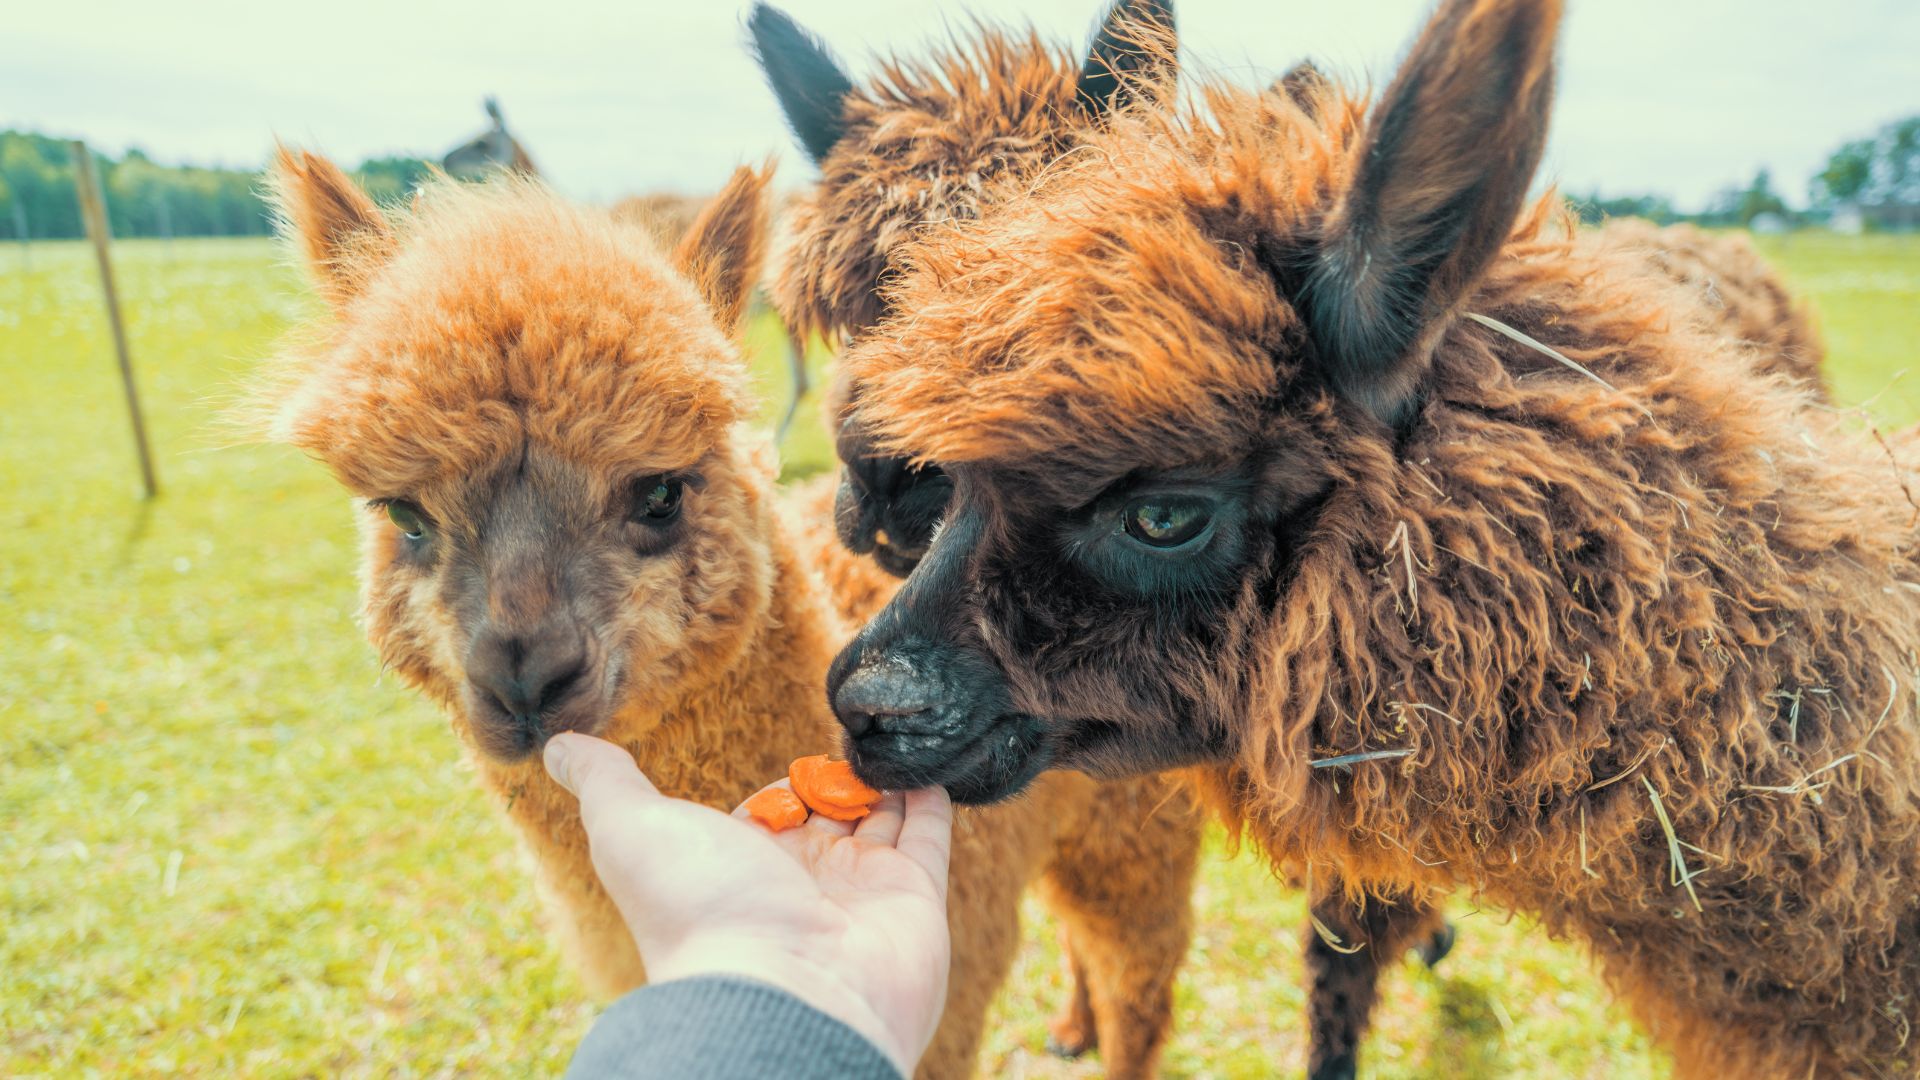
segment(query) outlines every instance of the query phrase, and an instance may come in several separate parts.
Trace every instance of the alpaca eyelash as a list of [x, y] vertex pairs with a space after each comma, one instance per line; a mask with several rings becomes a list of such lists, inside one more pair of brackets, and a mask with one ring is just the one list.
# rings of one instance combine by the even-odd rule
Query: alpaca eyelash
[[411, 507], [429, 524], [437, 524], [431, 515], [416, 501], [398, 496], [384, 496], [365, 499], [364, 504], [368, 510], [384, 512], [394, 504], [405, 504]]

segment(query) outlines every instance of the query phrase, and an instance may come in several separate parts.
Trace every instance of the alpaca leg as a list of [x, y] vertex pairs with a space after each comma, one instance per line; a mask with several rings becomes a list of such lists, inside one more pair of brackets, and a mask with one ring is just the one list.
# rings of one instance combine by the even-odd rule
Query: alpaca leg
[[583, 883], [569, 883], [561, 887], [544, 889], [549, 920], [565, 957], [592, 994], [603, 1000], [613, 999], [645, 983], [645, 970], [624, 920], [596, 878]]
[[1173, 983], [1188, 946], [1191, 932], [1191, 895], [1203, 820], [1186, 795], [1169, 780], [1149, 777], [1102, 785], [1097, 803], [1101, 817], [1075, 836], [1063, 839], [1042, 884], [1042, 897], [1064, 925], [1092, 1017], [1094, 1036], [1109, 1078], [1153, 1077], [1171, 1023]]
[[809, 390], [809, 379], [807, 369], [806, 341], [803, 335], [790, 331], [788, 336], [789, 362], [791, 377], [791, 391], [788, 405], [776, 430], [776, 443], [783, 443], [798, 412], [802, 400]]
[[1085, 969], [1074, 951], [1070, 936], [1063, 926], [1059, 937], [1069, 988], [1068, 1000], [1048, 1024], [1047, 1050], [1055, 1056], [1070, 1060], [1081, 1056], [1097, 1046], [1097, 1035]]
[[536, 892], [542, 902], [547, 930], [555, 937], [565, 959], [595, 997], [610, 1000], [644, 983], [646, 975], [629, 929], [596, 875], [574, 797], [554, 784], [537, 766], [483, 770], [483, 783], [494, 794], [534, 864]]
[[1377, 982], [1381, 967], [1398, 961], [1409, 948], [1418, 948], [1424, 961], [1432, 966], [1452, 948], [1453, 929], [1433, 906], [1372, 896], [1361, 906], [1346, 899], [1337, 886], [1312, 904], [1314, 916], [1341, 940], [1338, 949], [1310, 927], [1306, 935], [1306, 961], [1311, 982], [1309, 997], [1309, 1080], [1349, 1080], [1356, 1075], [1358, 1049], [1366, 1031], [1377, 995]]
[[953, 949], [946, 1004], [937, 1032], [915, 1073], [917, 1080], [965, 1080], [975, 1075], [976, 1058], [988, 1011], [1010, 972], [1020, 944], [1019, 906], [1028, 875], [1043, 844], [1034, 828], [1017, 816], [1024, 808], [1017, 804], [980, 811], [964, 811], [957, 816], [948, 888], [948, 916]]

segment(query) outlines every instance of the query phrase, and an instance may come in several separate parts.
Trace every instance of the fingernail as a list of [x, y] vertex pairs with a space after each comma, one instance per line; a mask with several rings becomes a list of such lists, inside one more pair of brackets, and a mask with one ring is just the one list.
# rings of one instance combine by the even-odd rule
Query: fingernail
[[543, 763], [552, 778], [571, 793], [575, 793], [569, 776], [568, 763], [569, 753], [564, 738], [556, 737], [548, 740], [543, 752]]

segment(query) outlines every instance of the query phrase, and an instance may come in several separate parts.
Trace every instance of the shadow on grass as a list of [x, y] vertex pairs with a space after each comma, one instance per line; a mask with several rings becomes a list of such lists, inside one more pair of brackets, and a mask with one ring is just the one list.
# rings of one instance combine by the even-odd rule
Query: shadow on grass
[[1507, 1031], [1512, 1021], [1504, 1019], [1503, 1007], [1490, 986], [1476, 977], [1437, 977], [1438, 993], [1434, 1035], [1427, 1066], [1415, 1075], [1437, 1079], [1497, 1077], [1510, 1075], [1513, 1066], [1507, 1055]]
[[127, 522], [114, 564], [116, 570], [125, 571], [132, 565], [135, 554], [147, 538], [151, 530], [157, 497], [149, 499], [141, 498], [135, 502], [132, 514]]

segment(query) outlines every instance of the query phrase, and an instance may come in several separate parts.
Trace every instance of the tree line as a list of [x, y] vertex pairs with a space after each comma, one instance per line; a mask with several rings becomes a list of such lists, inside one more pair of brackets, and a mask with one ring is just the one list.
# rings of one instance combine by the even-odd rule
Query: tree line
[[[1775, 188], [1771, 172], [1761, 168], [1750, 182], [1721, 190], [1700, 213], [1682, 213], [1667, 197], [1656, 194], [1606, 196], [1597, 191], [1569, 196], [1582, 218], [1591, 222], [1607, 217], [1638, 216], [1663, 224], [1689, 220], [1712, 226], [1748, 226], [1765, 213], [1789, 221], [1824, 222], [1844, 205], [1878, 210], [1920, 207], [1920, 114], [1888, 124], [1873, 136], [1843, 143], [1809, 182], [1807, 209], [1795, 212]], [[117, 159], [95, 152], [116, 237], [260, 235], [272, 232], [272, 215], [262, 196], [263, 178], [259, 170], [160, 165], [136, 148]], [[84, 236], [73, 180], [73, 168], [67, 141], [33, 133], [0, 130], [0, 235], [21, 239], [66, 239]], [[354, 175], [382, 203], [403, 199], [432, 168], [426, 160], [405, 155], [367, 159]], [[1880, 214], [1873, 221], [1915, 221], [1914, 214]]]
[[[266, 235], [272, 231], [272, 214], [263, 197], [262, 171], [158, 164], [137, 148], [117, 158], [94, 151], [95, 165], [105, 189], [111, 229], [119, 237]], [[84, 236], [68, 141], [34, 133], [0, 130], [0, 235], [18, 239], [70, 239]], [[366, 160], [354, 174], [367, 190], [383, 202], [402, 199], [429, 171], [430, 163], [417, 157], [393, 156]]]
[[1746, 185], [1732, 185], [1717, 192], [1699, 214], [1679, 212], [1667, 197], [1655, 194], [1606, 197], [1597, 192], [1569, 197], [1583, 219], [1593, 223], [1605, 217], [1637, 216], [1663, 224], [1687, 220], [1710, 226], [1749, 226], [1762, 214], [1774, 214], [1789, 222], [1824, 223], [1845, 206], [1881, 212], [1872, 220], [1911, 221], [1913, 215], [1885, 213], [1891, 210], [1920, 208], [1920, 114], [1887, 124], [1871, 137], [1846, 142], [1831, 154], [1825, 166], [1809, 180], [1806, 208], [1796, 212], [1775, 188], [1771, 171], [1761, 168]]

